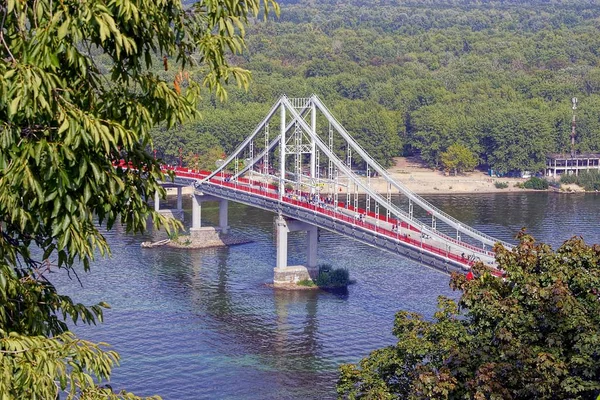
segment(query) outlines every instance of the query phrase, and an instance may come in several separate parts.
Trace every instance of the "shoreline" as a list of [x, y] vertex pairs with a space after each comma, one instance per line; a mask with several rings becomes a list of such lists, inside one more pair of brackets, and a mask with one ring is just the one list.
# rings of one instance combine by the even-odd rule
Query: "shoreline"
[[[474, 171], [457, 175], [447, 175], [443, 172], [423, 166], [413, 158], [403, 157], [394, 158], [395, 165], [387, 169], [387, 173], [396, 181], [416, 194], [421, 195], [439, 194], [443, 195], [454, 194], [474, 194], [530, 192], [537, 192], [541, 190], [517, 188], [517, 185], [528, 181], [524, 178], [505, 178], [491, 177], [482, 171]], [[568, 194], [577, 193], [589, 193], [576, 185], [562, 185], [560, 190], [542, 190], [551, 192]], [[371, 178], [370, 184], [379, 194], [386, 194], [388, 189], [385, 181], [381, 177]], [[495, 183], [508, 183], [508, 188], [496, 188]], [[360, 177], [362, 181], [366, 183], [366, 177]], [[363, 190], [359, 188], [358, 193], [364, 194]], [[397, 192], [396, 188], [392, 188], [392, 192]], [[328, 194], [325, 189], [321, 194]], [[189, 188], [183, 188], [190, 193]], [[167, 194], [173, 194], [169, 190]], [[344, 188], [343, 193], [347, 193]]]

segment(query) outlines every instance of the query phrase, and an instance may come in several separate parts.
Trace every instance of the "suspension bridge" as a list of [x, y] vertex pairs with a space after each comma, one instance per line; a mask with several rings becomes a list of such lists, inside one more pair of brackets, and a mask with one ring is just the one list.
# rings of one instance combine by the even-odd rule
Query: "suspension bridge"
[[[227, 203], [232, 201], [274, 212], [277, 243], [277, 255], [274, 280], [276, 284], [304, 279], [317, 264], [318, 229], [325, 229], [389, 252], [415, 260], [423, 265], [448, 273], [452, 271], [468, 271], [475, 262], [480, 261], [496, 269], [495, 255], [492, 248], [498, 242], [510, 249], [513, 245], [496, 239], [461, 222], [439, 209], [392, 178], [352, 137], [334, 117], [317, 96], [306, 98], [290, 98], [283, 96], [276, 102], [263, 120], [237, 149], [213, 171], [201, 171], [180, 167], [164, 167], [165, 171], [174, 173], [173, 185], [178, 186], [178, 208], [181, 209], [181, 187], [190, 186], [194, 187], [191, 235], [197, 234], [202, 231], [200, 216], [202, 201], [220, 201], [219, 231], [227, 233]], [[287, 262], [287, 235], [294, 231], [306, 231], [307, 265], [289, 266]], [[375, 188], [374, 176], [385, 183], [387, 190], [383, 193]], [[352, 167], [357, 165], [363, 165], [360, 176]], [[155, 207], [159, 210], [159, 202], [156, 198]]]

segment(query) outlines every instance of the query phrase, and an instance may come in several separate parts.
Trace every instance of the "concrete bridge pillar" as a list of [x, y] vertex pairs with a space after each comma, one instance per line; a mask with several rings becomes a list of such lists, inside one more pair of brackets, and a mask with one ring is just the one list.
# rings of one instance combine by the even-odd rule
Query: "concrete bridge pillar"
[[318, 230], [317, 226], [305, 224], [308, 225], [307, 230], [307, 239], [306, 243], [307, 247], [307, 267], [313, 269], [317, 267], [317, 259], [318, 237]]
[[155, 212], [158, 212], [167, 217], [178, 219], [183, 221], [184, 215], [181, 198], [182, 188], [178, 186], [177, 191], [178, 196], [177, 203], [177, 209], [171, 209], [167, 208], [161, 209], [160, 196], [158, 191], [155, 192], [154, 197], [154, 208]]
[[192, 224], [191, 228], [192, 230], [196, 230], [201, 228], [201, 200], [202, 196], [200, 196], [194, 193], [193, 195], [192, 193]]
[[219, 226], [221, 230], [221, 233], [226, 234], [227, 234], [229, 226], [228, 225], [228, 200], [222, 198], [219, 202]]
[[[276, 247], [276, 266], [274, 269], [274, 286], [284, 286], [297, 283], [298, 281], [311, 279], [311, 272], [314, 277], [317, 265], [318, 229], [316, 226], [306, 223], [294, 220], [287, 220], [280, 215], [275, 218], [276, 236], [277, 240]], [[306, 265], [288, 266], [288, 233], [296, 231], [307, 231], [307, 237], [306, 244], [307, 250], [307, 258]]]
[[182, 202], [182, 198], [183, 188], [181, 187], [177, 187], [177, 210], [181, 210], [183, 209]]
[[287, 247], [289, 229], [286, 221], [282, 216], [278, 216], [275, 221], [276, 231], [276, 269], [283, 269], [287, 267], [288, 252], [287, 254], [288, 246]]
[[160, 211], [160, 196], [158, 190], [155, 192], [154, 199], [154, 209], [156, 212]]

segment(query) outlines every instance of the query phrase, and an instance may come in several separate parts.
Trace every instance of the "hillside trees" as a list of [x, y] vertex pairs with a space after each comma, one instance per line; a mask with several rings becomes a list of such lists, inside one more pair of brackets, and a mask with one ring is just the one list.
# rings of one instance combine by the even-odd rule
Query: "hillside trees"
[[523, 170], [536, 171], [544, 167], [546, 154], [552, 151], [552, 127], [549, 120], [544, 115], [546, 111], [544, 107], [540, 110], [528, 108], [522, 109], [517, 109], [510, 107], [499, 110], [484, 124], [483, 131], [487, 141], [487, 147], [486, 151], [489, 163], [496, 171], [507, 172], [515, 170]]
[[[596, 34], [596, 22], [600, 15], [600, 9], [591, 5], [568, 1], [542, 2], [457, 2], [434, 0], [426, 4], [407, 0], [377, 2], [377, 6], [359, 1], [332, 1], [322, 2], [285, 2], [281, 20], [251, 25], [247, 54], [235, 60], [256, 71], [255, 83], [249, 92], [230, 90], [231, 115], [223, 114], [216, 127], [210, 119], [205, 122], [216, 132], [237, 131], [236, 120], [238, 111], [246, 119], [243, 110], [233, 108], [238, 104], [255, 109], [258, 113], [248, 123], [253, 126], [261, 120], [258, 110], [270, 106], [282, 93], [292, 97], [301, 97], [316, 93], [333, 109], [342, 109], [357, 101], [381, 105], [384, 110], [399, 114], [404, 125], [396, 129], [402, 134], [404, 151], [417, 150], [431, 166], [440, 165], [440, 154], [459, 140], [476, 154], [482, 165], [498, 170], [512, 169], [521, 170], [539, 168], [545, 152], [565, 151], [570, 132], [570, 98], [579, 97], [577, 152], [597, 151], [597, 106], [600, 96], [599, 54], [600, 36]], [[517, 161], [507, 163], [502, 160], [524, 145], [529, 159], [515, 153]], [[375, 153], [384, 154], [387, 143], [373, 140]], [[519, 112], [535, 114], [535, 124], [528, 124]], [[361, 146], [369, 146], [369, 138], [357, 128]], [[218, 140], [227, 153], [231, 147], [221, 135]], [[508, 123], [507, 109], [516, 112], [514, 123]], [[357, 109], [361, 119], [368, 119], [368, 109]], [[383, 135], [392, 138], [394, 128]], [[502, 132], [501, 128], [510, 128], [512, 132]], [[503, 150], [495, 146], [509, 146]]]
[[456, 143], [449, 146], [447, 150], [441, 154], [441, 161], [444, 168], [448, 171], [453, 171], [456, 176], [459, 172], [472, 171], [478, 163], [478, 161], [474, 154], [468, 148], [460, 144]]
[[[402, 141], [400, 127], [402, 124], [402, 118], [398, 114], [387, 110], [375, 103], [369, 102], [354, 101], [337, 107], [332, 111], [336, 117], [343, 121], [345, 129], [352, 133], [355, 139], [362, 145], [366, 152], [383, 166], [388, 167], [392, 158], [400, 154], [402, 149]], [[366, 167], [362, 165], [359, 167]]]
[[529, 236], [521, 233], [519, 245], [511, 251], [497, 246], [497, 261], [504, 274], [502, 279], [495, 277], [481, 263], [473, 268], [474, 279], [469, 280], [463, 274], [453, 274], [450, 286], [462, 293], [458, 302], [440, 296], [433, 321], [427, 321], [419, 314], [402, 311], [397, 313], [393, 332], [398, 338], [398, 344], [374, 351], [357, 365], [342, 365], [337, 392], [345, 398], [461, 399], [465, 398], [484, 399], [596, 399], [600, 391], [600, 246], [588, 246], [579, 238], [572, 238], [554, 252], [549, 246], [536, 242]]
[[[250, 0], [245, 2], [203, 1], [186, 10], [175, 0], [130, 1], [76, 0], [53, 1], [49, 0], [23, 1], [8, 0], [0, 5], [0, 274], [0, 393], [4, 398], [19, 399], [68, 397], [73, 398], [134, 398], [129, 394], [115, 394], [98, 384], [108, 378], [119, 356], [99, 345], [78, 339], [69, 332], [67, 322], [94, 323], [102, 318], [103, 303], [87, 307], [59, 294], [47, 279], [48, 271], [57, 268], [74, 270], [80, 263], [87, 272], [95, 254], [106, 255], [111, 251], [99, 228], [122, 224], [127, 232], [143, 232], [148, 216], [157, 225], [173, 226], [149, 207], [145, 200], [158, 192], [165, 195], [159, 184], [164, 179], [157, 162], [147, 150], [152, 146], [150, 130], [162, 122], [169, 128], [198, 116], [196, 105], [202, 86], [224, 98], [226, 82], [248, 85], [249, 71], [229, 64], [225, 53], [241, 51], [244, 44], [243, 25], [261, 10], [279, 10], [272, 0]], [[172, 85], [153, 66], [159, 56], [161, 68], [180, 70], [200, 61], [203, 68], [196, 78], [191, 77]], [[119, 167], [121, 159], [132, 168]], [[102, 66], [97, 59], [108, 60]]]

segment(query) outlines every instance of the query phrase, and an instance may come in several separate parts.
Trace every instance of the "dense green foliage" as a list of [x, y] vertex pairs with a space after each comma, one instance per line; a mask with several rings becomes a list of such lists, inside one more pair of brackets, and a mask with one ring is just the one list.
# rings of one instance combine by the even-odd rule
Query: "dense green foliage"
[[[242, 86], [247, 86], [250, 72], [229, 64], [225, 54], [239, 52], [244, 45], [243, 30], [248, 18], [257, 15], [260, 8], [279, 7], [269, 0], [228, 1], [204, 0], [185, 11], [178, 0], [8, 0], [0, 4], [0, 369], [0, 399], [109, 398], [134, 398], [130, 393], [114, 394], [97, 383], [109, 378], [119, 355], [99, 345], [78, 339], [68, 332], [67, 321], [93, 323], [102, 318], [103, 303], [89, 307], [74, 303], [69, 297], [58, 294], [46, 277], [51, 269], [61, 268], [73, 271], [80, 262], [86, 271], [95, 254], [106, 255], [110, 251], [99, 227], [110, 229], [119, 222], [128, 233], [145, 230], [147, 218], [151, 217], [155, 225], [171, 225], [145, 202], [158, 191], [165, 196], [159, 185], [164, 178], [158, 163], [147, 150], [152, 146], [149, 130], [160, 124], [169, 127], [194, 119], [198, 114], [198, 97], [202, 86], [224, 98], [224, 83], [235, 81]], [[158, 56], [165, 59], [159, 63], [164, 68], [181, 69], [172, 84], [151, 68]], [[198, 61], [202, 67], [195, 78], [182, 70]], [[133, 168], [114, 167], [122, 160]]]
[[227, 154], [261, 121], [269, 107], [283, 93], [295, 98], [317, 93], [341, 122], [379, 162], [389, 166], [391, 156], [418, 151], [431, 166], [440, 166], [442, 153], [454, 144], [460, 144], [475, 154], [480, 164], [502, 173], [517, 170], [537, 171], [544, 165], [546, 152], [570, 152], [571, 97], [578, 96], [576, 151], [600, 151], [600, 51], [600, 37], [597, 30], [600, 8], [595, 3], [571, 0], [543, 1], [505, 1], [435, 0], [424, 2], [411, 0], [351, 1], [342, 0], [296, 1], [282, 1], [281, 19], [251, 25], [247, 51], [233, 61], [253, 71], [254, 83], [248, 93], [232, 88], [229, 102], [223, 105], [211, 98], [203, 99], [204, 121], [164, 141], [157, 137], [157, 144], [171, 158], [174, 141], [191, 152], [203, 152], [202, 144], [194, 144], [194, 132], [212, 135]]
[[315, 280], [315, 283], [318, 287], [330, 289], [343, 288], [347, 287], [351, 282], [349, 276], [349, 271], [344, 268], [334, 268], [328, 264], [319, 265], [317, 277]]
[[396, 345], [374, 351], [357, 365], [342, 365], [338, 388], [341, 397], [378, 399], [595, 399], [600, 393], [600, 246], [587, 246], [579, 237], [568, 240], [556, 251], [522, 233], [519, 245], [511, 251], [496, 246], [498, 264], [505, 273], [503, 278], [494, 277], [481, 263], [473, 268], [473, 280], [461, 274], [453, 274], [450, 287], [463, 292], [458, 302], [441, 296], [433, 321], [427, 321], [419, 314], [403, 311], [397, 313], [393, 332], [399, 338]]
[[441, 154], [441, 161], [445, 170], [449, 171], [453, 171], [456, 176], [459, 172], [472, 171], [478, 164], [476, 157], [470, 150], [463, 145], [458, 144], [454, 144], [449, 146], [447, 150]]
[[560, 179], [560, 183], [569, 184], [573, 183], [578, 185], [582, 187], [588, 191], [600, 191], [600, 173], [596, 170], [592, 170], [590, 171], [580, 171], [578, 175], [571, 175], [563, 174]]
[[547, 180], [536, 177], [532, 177], [525, 182], [523, 184], [523, 188], [528, 189], [540, 190], [544, 190], [548, 189], [549, 185], [548, 181]]

